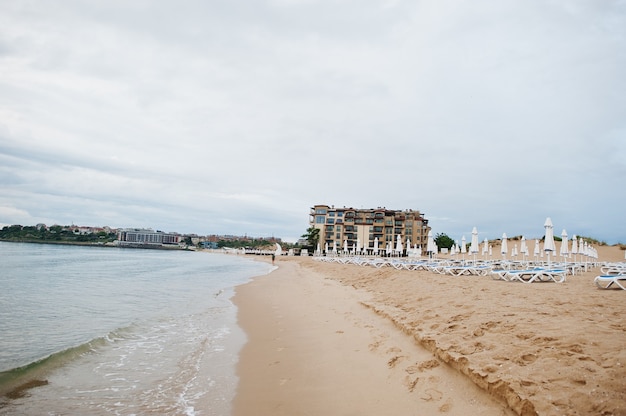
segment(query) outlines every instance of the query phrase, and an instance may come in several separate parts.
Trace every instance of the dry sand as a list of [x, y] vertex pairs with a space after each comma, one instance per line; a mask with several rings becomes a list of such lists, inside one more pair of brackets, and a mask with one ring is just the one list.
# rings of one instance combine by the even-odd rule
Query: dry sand
[[[233, 415], [422, 415], [426, 414], [473, 415], [626, 415], [626, 291], [596, 289], [592, 282], [599, 270], [568, 277], [565, 283], [523, 283], [498, 281], [485, 277], [454, 277], [423, 272], [317, 262], [310, 258], [282, 257], [277, 263], [279, 269], [238, 288], [234, 301], [239, 306], [239, 321], [250, 339], [241, 353], [238, 369], [240, 383], [233, 411]], [[600, 247], [600, 260], [624, 261], [624, 252], [615, 247]]]

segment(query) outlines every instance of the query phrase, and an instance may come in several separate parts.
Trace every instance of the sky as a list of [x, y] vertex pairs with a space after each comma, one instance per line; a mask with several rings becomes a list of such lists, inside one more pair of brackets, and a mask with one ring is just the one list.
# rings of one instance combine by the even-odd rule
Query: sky
[[0, 224], [49, 224], [149, 228], [170, 232], [278, 237], [294, 243], [308, 229], [310, 208], [317, 204], [363, 208], [412, 209], [422, 211], [434, 234], [443, 233], [458, 241], [476, 226], [480, 240], [511, 236], [542, 237], [546, 218], [551, 217], [556, 234], [584, 235], [612, 244], [626, 241], [626, 1], [602, 0], [435, 0], [132, 0], [53, 0], [49, 1], [7, 0], [0, 2]]

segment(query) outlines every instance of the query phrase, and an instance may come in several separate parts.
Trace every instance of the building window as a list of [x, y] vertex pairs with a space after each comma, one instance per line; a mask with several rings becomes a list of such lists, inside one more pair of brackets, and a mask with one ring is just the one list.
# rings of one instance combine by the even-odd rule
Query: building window
[[327, 213], [326, 209], [318, 209], [314, 212], [317, 214], [325, 215]]
[[319, 215], [315, 217], [315, 222], [318, 224], [324, 224], [325, 222], [325, 217], [320, 215]]

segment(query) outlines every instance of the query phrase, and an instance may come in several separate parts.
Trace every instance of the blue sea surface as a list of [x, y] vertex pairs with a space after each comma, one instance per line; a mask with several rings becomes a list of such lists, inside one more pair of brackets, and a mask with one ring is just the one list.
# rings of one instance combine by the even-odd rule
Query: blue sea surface
[[234, 286], [244, 283], [252, 277], [268, 273], [273, 267], [265, 262], [256, 262], [242, 256], [173, 250], [151, 250], [0, 242], [0, 414], [68, 414], [76, 406], [92, 414], [139, 414], [151, 412], [173, 414], [227, 414], [237, 381], [234, 370], [238, 352], [246, 338], [236, 326], [236, 309], [230, 301]]

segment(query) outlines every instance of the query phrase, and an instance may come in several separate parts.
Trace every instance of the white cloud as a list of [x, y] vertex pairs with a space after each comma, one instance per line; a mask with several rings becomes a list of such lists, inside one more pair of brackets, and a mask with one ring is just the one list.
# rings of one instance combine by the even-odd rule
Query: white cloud
[[[625, 110], [626, 10], [621, 2], [564, 1], [503, 3], [484, 2], [329, 1], [211, 2], [84, 3], [67, 0], [52, 4], [2, 3], [0, 16], [0, 204], [30, 213], [26, 217], [7, 211], [0, 212], [0, 223], [40, 219], [124, 226], [147, 226], [184, 232], [269, 234], [297, 237], [306, 230], [309, 207], [315, 203], [421, 209], [436, 231], [457, 235], [476, 226], [491, 239], [504, 233], [541, 233], [546, 215], [573, 232], [626, 242], [626, 229], [620, 226], [622, 196], [614, 192], [624, 181]], [[618, 198], [617, 204], [597, 204], [596, 194]]]

